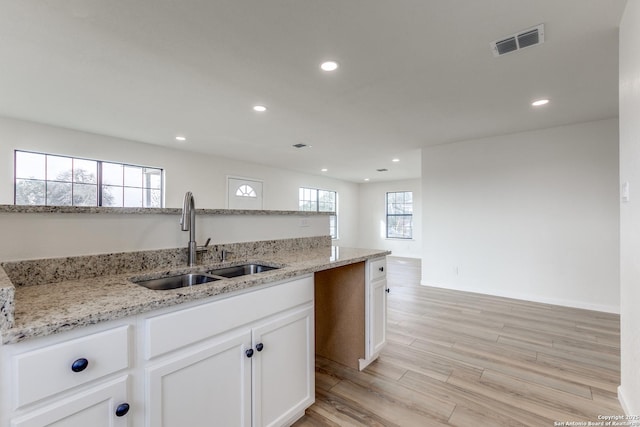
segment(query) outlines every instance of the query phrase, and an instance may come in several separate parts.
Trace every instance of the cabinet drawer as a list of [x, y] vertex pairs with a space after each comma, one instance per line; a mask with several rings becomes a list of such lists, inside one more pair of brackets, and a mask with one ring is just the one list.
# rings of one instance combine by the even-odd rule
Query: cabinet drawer
[[380, 259], [370, 260], [370, 279], [375, 280], [386, 276], [386, 258], [378, 258]]
[[115, 427], [125, 427], [131, 424], [126, 416], [119, 417], [115, 414], [117, 406], [128, 401], [128, 376], [123, 376], [98, 386], [73, 395], [63, 399], [54, 400], [52, 404], [35, 411], [28, 411], [23, 415], [11, 421], [11, 427], [25, 427], [62, 426], [69, 427], [73, 426], [90, 427], [106, 426]]
[[[63, 391], [127, 368], [129, 364], [129, 337], [129, 326], [122, 326], [117, 328], [64, 342], [13, 356], [13, 368], [16, 390], [14, 403], [17, 408]], [[82, 370], [82, 359], [87, 359], [86, 367]], [[71, 368], [77, 360], [75, 371]]]
[[314, 283], [312, 275], [302, 278], [283, 283], [189, 308], [182, 308], [170, 313], [164, 314], [147, 319], [145, 323], [146, 344], [145, 355], [147, 360], [194, 343], [214, 336], [271, 315], [297, 306], [313, 300], [314, 294]]

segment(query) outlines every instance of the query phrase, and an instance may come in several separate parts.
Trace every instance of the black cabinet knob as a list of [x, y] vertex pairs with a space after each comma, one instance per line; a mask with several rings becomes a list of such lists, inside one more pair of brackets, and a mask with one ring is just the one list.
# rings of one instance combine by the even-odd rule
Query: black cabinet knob
[[73, 372], [80, 372], [84, 370], [88, 367], [88, 360], [85, 358], [79, 358], [72, 363], [71, 368]]
[[390, 289], [388, 288], [386, 288], [385, 291], [386, 293], [390, 293]]
[[259, 352], [263, 350], [264, 347], [262, 343], [258, 343], [256, 346], [256, 350]]
[[130, 408], [130, 405], [127, 403], [121, 403], [116, 409], [115, 414], [117, 417], [121, 417], [127, 414]]
[[245, 353], [248, 358], [251, 358], [252, 357], [254, 353], [253, 349], [247, 349]]
[[384, 267], [379, 267], [379, 271], [383, 272], [384, 271]]

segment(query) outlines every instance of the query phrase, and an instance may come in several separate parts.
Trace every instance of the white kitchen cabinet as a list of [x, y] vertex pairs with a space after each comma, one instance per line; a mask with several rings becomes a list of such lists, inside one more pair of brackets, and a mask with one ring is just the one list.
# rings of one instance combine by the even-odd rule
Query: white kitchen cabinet
[[379, 354], [386, 343], [386, 306], [387, 282], [385, 278], [372, 281], [370, 286], [369, 303], [371, 308], [369, 321], [370, 327], [368, 344], [369, 348], [369, 355]]
[[305, 409], [314, 402], [314, 357], [313, 278], [308, 276], [243, 294], [168, 312], [146, 319], [144, 325], [146, 348], [145, 388], [148, 399], [146, 423], [147, 427], [252, 426], [258, 427], [287, 425], [303, 414]]
[[365, 312], [367, 320], [365, 330], [366, 339], [365, 352], [365, 358], [360, 360], [360, 371], [376, 359], [386, 343], [387, 296], [388, 292], [386, 276], [386, 257], [368, 261], [365, 290], [366, 302]]

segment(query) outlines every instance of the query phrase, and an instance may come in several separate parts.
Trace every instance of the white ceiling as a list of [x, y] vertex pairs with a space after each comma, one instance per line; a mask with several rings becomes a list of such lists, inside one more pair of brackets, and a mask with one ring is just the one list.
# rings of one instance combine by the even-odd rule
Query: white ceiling
[[[357, 182], [420, 177], [420, 148], [430, 145], [618, 116], [618, 25], [626, 0], [69, 0], [0, 0], [0, 115], [265, 164], [315, 174], [328, 167], [325, 175]], [[546, 43], [495, 59], [488, 47], [491, 41], [544, 22]], [[338, 71], [329, 75], [319, 69], [320, 61], [331, 58], [341, 63]], [[529, 102], [540, 97], [550, 97], [550, 105], [535, 110]], [[251, 111], [254, 104], [264, 104], [270, 109], [264, 114]], [[293, 149], [295, 143], [310, 144], [313, 148]], [[174, 139], [180, 133], [189, 141], [178, 144]]]

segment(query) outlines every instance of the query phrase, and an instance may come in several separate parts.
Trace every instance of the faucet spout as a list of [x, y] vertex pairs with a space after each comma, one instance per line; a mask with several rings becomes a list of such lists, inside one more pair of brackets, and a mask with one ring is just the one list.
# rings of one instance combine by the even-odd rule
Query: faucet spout
[[196, 217], [194, 196], [191, 191], [187, 191], [184, 197], [183, 206], [180, 222], [182, 231], [189, 231], [188, 256], [188, 265], [193, 267], [196, 263], [196, 259], [197, 247], [195, 233], [195, 229]]

